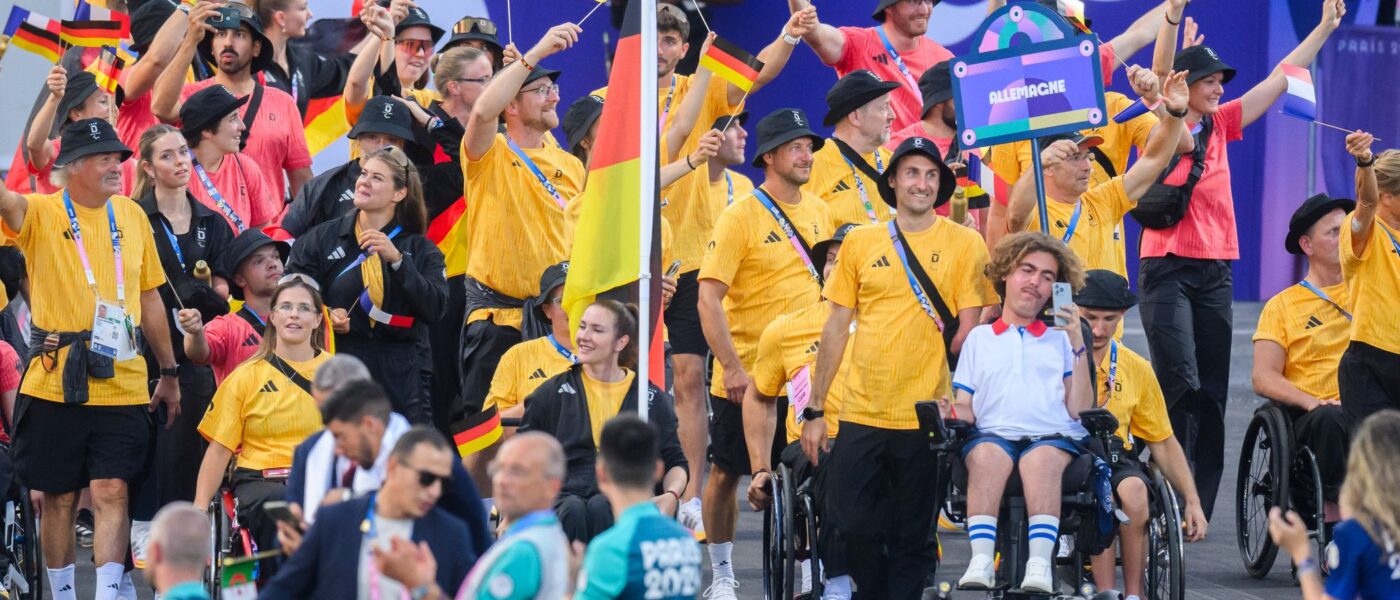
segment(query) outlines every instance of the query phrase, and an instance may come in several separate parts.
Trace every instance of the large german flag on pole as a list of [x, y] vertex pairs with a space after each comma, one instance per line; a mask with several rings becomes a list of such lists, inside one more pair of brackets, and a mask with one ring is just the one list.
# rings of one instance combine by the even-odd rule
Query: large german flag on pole
[[[659, 336], [660, 294], [659, 211], [657, 181], [657, 138], [652, 128], [656, 120], [656, 0], [629, 1], [608, 84], [608, 95], [598, 125], [598, 139], [610, 142], [595, 147], [577, 221], [563, 301], [575, 329], [585, 308], [600, 294], [626, 286], [644, 314], [640, 324], [638, 384], [643, 387], [648, 379], [665, 389]], [[644, 419], [647, 405], [644, 401], [638, 405]]]
[[61, 41], [68, 46], [85, 47], [118, 46], [125, 38], [130, 37], [128, 24], [115, 20], [91, 20], [85, 21], [63, 20], [61, 28]]

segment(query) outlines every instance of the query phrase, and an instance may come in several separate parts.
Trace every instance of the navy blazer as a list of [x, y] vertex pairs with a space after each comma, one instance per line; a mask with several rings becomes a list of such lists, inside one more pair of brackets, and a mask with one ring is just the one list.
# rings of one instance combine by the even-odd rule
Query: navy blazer
[[[318, 598], [338, 600], [357, 597], [360, 552], [363, 537], [361, 526], [374, 495], [326, 506], [319, 512], [317, 521], [307, 533], [302, 545], [279, 570], [259, 595], [260, 599], [297, 599]], [[470, 535], [466, 526], [458, 519], [441, 508], [436, 507], [425, 516], [414, 521], [412, 536], [414, 542], [427, 541], [438, 565], [436, 581], [442, 590], [454, 590], [459, 587], [477, 558], [470, 545], [461, 542]]]

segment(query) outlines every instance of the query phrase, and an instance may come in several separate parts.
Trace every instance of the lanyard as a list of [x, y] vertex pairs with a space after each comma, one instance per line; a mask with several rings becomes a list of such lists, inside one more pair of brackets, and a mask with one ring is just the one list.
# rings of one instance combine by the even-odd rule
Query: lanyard
[[658, 123], [658, 135], [664, 132], [664, 127], [669, 115], [669, 110], [671, 106], [676, 86], [676, 76], [673, 74], [671, 78], [670, 87], [664, 105], [664, 107], [660, 115]]
[[561, 209], [566, 208], [566, 202], [561, 197], [555, 187], [542, 172], [532, 159], [530, 159], [518, 145], [511, 139], [507, 136], [508, 147], [518, 156], [529, 170], [533, 173], [537, 180], [543, 187], [554, 199]]
[[904, 246], [900, 239], [895, 221], [891, 220], [887, 224], [891, 240], [904, 268], [907, 280], [920, 306], [929, 317], [933, 319], [939, 331], [944, 331], [944, 324], [935, 312], [926, 292], [918, 282], [909, 263], [909, 258], [906, 253]]
[[557, 352], [572, 364], [577, 364], [578, 362], [574, 354], [557, 341], [556, 337], [552, 333], [547, 335], [547, 337]]
[[[336, 279], [343, 276], [351, 270], [357, 268], [368, 258], [366, 254], [362, 252], [354, 261], [343, 269], [336, 277]], [[389, 232], [387, 236], [388, 240], [393, 240], [402, 230], [401, 224]]]
[[1335, 307], [1349, 322], [1353, 319], [1352, 315], [1340, 305], [1332, 299], [1323, 291], [1310, 282], [1303, 280], [1298, 284], [1310, 291], [1318, 297]]
[[248, 229], [241, 219], [215, 186], [205, 169], [194, 158], [191, 152], [191, 160], [193, 164], [193, 168], [207, 193], [224, 215], [233, 222], [239, 234]]
[[1377, 224], [1376, 227], [1380, 228], [1384, 232], [1385, 232], [1391, 243], [1397, 255], [1400, 255], [1400, 241], [1397, 241], [1397, 238], [1385, 227], [1381, 225]]
[[725, 206], [732, 205], [734, 198], [734, 187], [731, 174], [727, 169], [724, 171], [724, 175], [727, 186], [727, 202]]
[[1070, 242], [1076, 230], [1082, 214], [1083, 201], [1077, 201], [1074, 208], [1070, 221], [1062, 237], [1062, 241], [1066, 244]]
[[180, 264], [182, 272], [186, 267], [185, 260], [177, 237], [173, 232], [168, 223], [162, 220], [162, 227]]
[[883, 28], [883, 25], [875, 28], [887, 52], [911, 89], [918, 96], [920, 94], [917, 82], [907, 65], [894, 48]]
[[1118, 361], [1118, 346], [1116, 340], [1110, 340], [1110, 358], [1109, 373], [1106, 385], [1106, 399], [1103, 406], [1107, 406], [1112, 397], [1115, 389]]
[[814, 280], [820, 285], [822, 280], [811, 259], [799, 240], [791, 223], [777, 207], [767, 193], [760, 188], [756, 188], [753, 193], [778, 223], [801, 260]]
[[[246, 304], [240, 309], [247, 314], [252, 316], [258, 323], [262, 328], [263, 331], [265, 331], [266, 325], [266, 321], [256, 313], [256, 311], [249, 309]], [[261, 335], [262, 331], [259, 332]]]
[[[89, 258], [82, 240], [81, 228], [69, 194], [65, 189], [63, 199], [70, 223], [70, 231], [85, 272], [85, 276], [88, 284], [100, 301], [101, 297]], [[117, 301], [119, 306], [125, 307], [124, 269], [121, 245], [121, 236], [116, 224], [113, 209], [109, 198], [106, 204], [110, 235], [114, 254], [116, 289]]]
[[[863, 178], [857, 170], [853, 162], [842, 153], [841, 156], [851, 170], [852, 176], [854, 180], [864, 208], [871, 223], [878, 223], [879, 220], [871, 203], [869, 200], [867, 192], [863, 182]], [[883, 172], [883, 167], [878, 150], [875, 152], [876, 166], [877, 171]]]
[[[368, 569], [368, 575], [369, 595], [372, 600], [379, 600], [383, 597], [380, 583], [380, 573], [373, 557], [373, 539], [376, 535], [377, 529], [375, 523], [375, 516], [374, 512], [377, 499], [377, 495], [371, 497], [365, 517], [361, 524], [361, 532], [370, 537], [370, 551], [366, 558]], [[399, 596], [404, 600], [408, 600], [409, 594], [405, 588]]]

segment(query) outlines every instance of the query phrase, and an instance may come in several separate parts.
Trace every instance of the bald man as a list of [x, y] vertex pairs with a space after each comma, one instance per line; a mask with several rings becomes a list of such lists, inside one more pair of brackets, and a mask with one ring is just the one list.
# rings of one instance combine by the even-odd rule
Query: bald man
[[168, 504], [158, 512], [151, 526], [147, 558], [146, 573], [161, 597], [167, 600], [205, 600], [209, 598], [203, 587], [202, 578], [209, 559], [209, 521], [204, 511], [197, 509], [192, 503], [180, 501]]

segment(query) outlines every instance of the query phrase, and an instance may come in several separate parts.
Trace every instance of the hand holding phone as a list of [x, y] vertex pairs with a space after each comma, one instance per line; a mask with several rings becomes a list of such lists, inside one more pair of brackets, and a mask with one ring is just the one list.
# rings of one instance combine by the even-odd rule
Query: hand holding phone
[[269, 501], [264, 503], [263, 510], [270, 516], [276, 520], [285, 523], [297, 531], [302, 531], [302, 522], [298, 515], [295, 514], [288, 503], [284, 501]]
[[1055, 325], [1062, 327], [1068, 324], [1068, 321], [1061, 315], [1061, 311], [1073, 305], [1073, 301], [1072, 288], [1070, 284], [1065, 282], [1054, 282], [1052, 288], [1052, 302], [1055, 321]]

